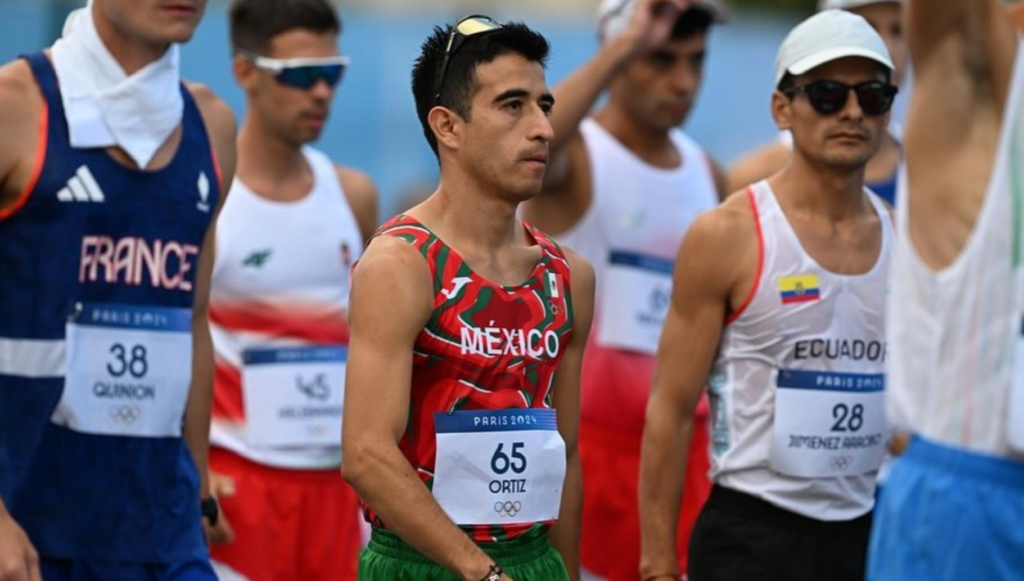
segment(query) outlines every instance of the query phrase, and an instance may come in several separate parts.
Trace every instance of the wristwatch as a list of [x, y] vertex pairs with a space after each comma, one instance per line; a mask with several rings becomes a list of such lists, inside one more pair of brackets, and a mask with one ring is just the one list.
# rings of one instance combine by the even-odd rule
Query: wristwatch
[[500, 566], [496, 564], [491, 564], [488, 573], [480, 581], [500, 581], [503, 574], [503, 571]]
[[219, 507], [216, 498], [212, 497], [208, 497], [200, 500], [201, 516], [206, 518], [210, 526], [215, 526], [219, 519]]

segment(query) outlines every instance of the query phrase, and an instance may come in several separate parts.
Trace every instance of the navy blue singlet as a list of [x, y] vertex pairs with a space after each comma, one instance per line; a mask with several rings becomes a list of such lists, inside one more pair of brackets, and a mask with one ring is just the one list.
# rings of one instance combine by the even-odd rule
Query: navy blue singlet
[[[160, 171], [137, 171], [118, 164], [102, 149], [72, 149], [55, 70], [43, 52], [26, 57], [46, 102], [45, 153], [38, 179], [20, 208], [0, 220], [0, 495], [43, 557], [130, 563], [175, 563], [205, 556], [198, 504], [198, 473], [180, 432], [184, 411], [176, 408], [160, 422], [155, 420], [167, 394], [188, 381], [191, 351], [178, 358], [189, 331], [199, 255], [220, 195], [218, 172], [207, 132], [194, 100], [184, 86], [183, 139], [172, 161]], [[167, 337], [176, 337], [175, 350], [165, 347]], [[79, 402], [63, 411], [65, 399]], [[74, 417], [83, 409], [102, 411]]]

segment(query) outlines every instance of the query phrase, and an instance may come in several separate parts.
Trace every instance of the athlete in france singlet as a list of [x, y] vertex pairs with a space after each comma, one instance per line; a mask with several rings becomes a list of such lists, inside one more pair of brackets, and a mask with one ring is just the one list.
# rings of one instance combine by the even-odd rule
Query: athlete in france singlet
[[[477, 542], [494, 542], [543, 533], [557, 517], [566, 462], [564, 444], [557, 432], [552, 404], [554, 374], [574, 331], [569, 266], [561, 249], [538, 230], [524, 225], [541, 249], [541, 258], [530, 277], [520, 286], [503, 286], [492, 283], [475, 274], [458, 254], [411, 216], [399, 216], [381, 227], [378, 236], [392, 236], [409, 242], [426, 258], [433, 276], [435, 293], [433, 314], [416, 340], [413, 363], [410, 421], [399, 447], [446, 513]], [[369, 510], [368, 517], [377, 528], [387, 526]]]
[[102, 149], [72, 149], [60, 93], [53, 65], [42, 52], [27, 58], [45, 101], [37, 177], [14, 210], [0, 216], [0, 432], [0, 495], [41, 554], [48, 558], [139, 563], [171, 563], [206, 557], [199, 513], [199, 475], [181, 434], [191, 381], [192, 311], [200, 251], [219, 199], [219, 177], [205, 126], [191, 94], [181, 86], [184, 103], [181, 144], [169, 165], [157, 171], [137, 171], [118, 164]]

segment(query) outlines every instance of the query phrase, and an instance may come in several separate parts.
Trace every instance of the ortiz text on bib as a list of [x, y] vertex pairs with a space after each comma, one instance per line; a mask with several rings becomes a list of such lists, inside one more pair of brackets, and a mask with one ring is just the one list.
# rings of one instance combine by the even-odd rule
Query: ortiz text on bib
[[558, 516], [566, 468], [565, 445], [557, 429], [555, 409], [509, 409], [490, 411], [439, 412], [435, 414], [437, 438], [437, 453], [432, 492], [441, 507], [457, 525], [491, 525], [531, 523], [555, 520]]

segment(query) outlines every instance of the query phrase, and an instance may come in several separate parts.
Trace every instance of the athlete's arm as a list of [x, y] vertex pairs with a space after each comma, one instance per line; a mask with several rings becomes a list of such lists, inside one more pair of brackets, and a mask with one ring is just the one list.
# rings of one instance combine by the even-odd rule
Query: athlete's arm
[[551, 153], [556, 156], [577, 134], [579, 124], [589, 112], [600, 95], [623, 66], [668, 39], [679, 14], [689, 7], [691, 0], [637, 0], [634, 15], [627, 29], [618, 36], [605, 42], [593, 58], [575, 71], [554, 89], [556, 104], [552, 111], [551, 120], [555, 136], [551, 144]]
[[551, 544], [560, 553], [573, 581], [577, 581], [580, 576], [579, 550], [580, 542], [583, 487], [580, 458], [578, 452], [578, 434], [580, 410], [580, 378], [583, 354], [590, 331], [593, 313], [595, 278], [593, 268], [581, 257], [566, 248], [567, 259], [570, 265], [572, 286], [571, 291], [574, 325], [573, 336], [559, 365], [553, 384], [554, 406], [557, 411], [558, 430], [566, 445], [567, 468], [558, 520], [551, 531]]
[[719, 162], [709, 154], [705, 153], [706, 160], [714, 182], [718, 199], [720, 202], [725, 200], [731, 192], [728, 188], [727, 177], [725, 171]]
[[352, 209], [364, 241], [369, 240], [373, 235], [378, 225], [378, 190], [371, 178], [366, 174], [353, 169], [338, 166], [337, 172], [349, 204]]
[[[32, 167], [35, 163], [38, 143], [39, 135], [39, 119], [42, 108], [42, 98], [33, 80], [28, 65], [21, 59], [0, 68], [0, 125], [4, 132], [4, 139], [0, 139], [0, 221], [5, 216], [4, 211], [13, 205], [31, 178]], [[4, 501], [0, 497], [0, 581], [41, 581], [37, 553], [24, 531], [7, 511]]]
[[37, 161], [40, 137], [45, 139], [45, 135], [40, 135], [43, 100], [26, 61], [21, 59], [0, 67], [0, 125], [3, 129], [4, 138], [0, 140], [0, 220], [4, 217], [5, 211], [15, 205], [19, 196], [30, 182]]
[[477, 581], [485, 576], [493, 561], [461, 530], [448, 518], [399, 449], [409, 418], [413, 351], [416, 338], [427, 322], [433, 309], [433, 284], [426, 261], [411, 245], [399, 239], [384, 236], [373, 239], [354, 271], [350, 303], [350, 338], [346, 382], [342, 444], [344, 477], [390, 528], [415, 549], [468, 581]]
[[0, 499], [0, 581], [42, 581], [40, 572], [38, 555], [25, 533], [7, 511], [2, 499]]
[[689, 7], [691, 0], [637, 0], [634, 16], [628, 28], [617, 37], [604, 43], [594, 57], [575, 71], [554, 89], [555, 103], [550, 118], [554, 133], [550, 148], [551, 157], [545, 177], [543, 193], [522, 206], [523, 218], [550, 234], [558, 234], [573, 226], [585, 213], [591, 198], [588, 155], [578, 129], [581, 122], [588, 114], [596, 101], [618, 72], [631, 61], [668, 38], [679, 13]]
[[200, 497], [205, 498], [210, 495], [208, 468], [208, 450], [214, 374], [213, 348], [208, 323], [208, 304], [211, 276], [215, 250], [215, 222], [228, 193], [234, 175], [236, 159], [234, 117], [228, 106], [208, 89], [198, 85], [189, 85], [204, 121], [221, 174], [220, 195], [214, 217], [204, 239], [197, 270], [192, 318], [193, 351], [192, 364], [192, 376], [184, 428], [184, 436], [200, 475]]
[[762, 146], [754, 151], [747, 154], [734, 163], [727, 172], [726, 186], [728, 192], [736, 192], [754, 183], [770, 177], [782, 169], [790, 161], [791, 149], [777, 140]]
[[967, 2], [949, 2], [942, 0], [907, 0], [905, 19], [908, 44], [914, 65], [915, 85], [906, 126], [904, 148], [909, 185], [910, 235], [922, 259], [933, 268], [944, 268], [957, 256], [968, 238], [980, 209], [996, 154], [1017, 46], [1017, 34], [1003, 7], [996, 0], [974, 0]]
[[747, 196], [738, 194], [726, 201], [723, 206], [698, 218], [689, 229], [678, 253], [674, 275], [672, 303], [663, 328], [646, 416], [641, 457], [640, 487], [641, 551], [640, 573], [643, 578], [658, 575], [679, 575], [676, 550], [677, 526], [688, 453], [691, 443], [695, 410], [703, 391], [731, 305], [736, 303], [733, 297], [742, 277], [752, 278], [756, 267], [757, 242]]

